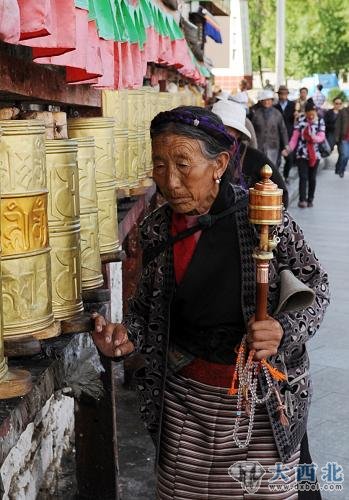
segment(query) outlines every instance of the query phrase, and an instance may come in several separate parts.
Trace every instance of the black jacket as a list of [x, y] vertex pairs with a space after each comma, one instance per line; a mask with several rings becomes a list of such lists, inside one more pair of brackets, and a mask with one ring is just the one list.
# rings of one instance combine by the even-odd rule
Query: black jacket
[[287, 129], [288, 137], [291, 138], [293, 132], [294, 124], [295, 103], [294, 101], [290, 101], [288, 100], [287, 104], [284, 110], [282, 108], [280, 104], [278, 103], [274, 105], [275, 108], [279, 110], [283, 117]]
[[272, 168], [273, 172], [271, 180], [277, 184], [279, 188], [283, 189], [283, 203], [286, 210], [288, 206], [288, 194], [287, 187], [282, 176], [279, 171], [271, 161], [267, 157], [264, 153], [258, 150], [245, 145], [246, 150], [241, 153], [242, 161], [242, 169], [243, 177], [247, 187], [252, 187], [257, 182], [261, 180], [260, 170], [266, 163]]

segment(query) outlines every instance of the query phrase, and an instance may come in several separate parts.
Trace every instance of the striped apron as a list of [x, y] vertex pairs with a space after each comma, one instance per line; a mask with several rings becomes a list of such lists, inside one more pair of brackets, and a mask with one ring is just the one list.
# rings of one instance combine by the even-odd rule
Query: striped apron
[[[282, 471], [286, 473], [289, 479], [286, 484], [281, 478], [275, 482], [269, 482], [275, 475], [275, 463], [280, 461], [265, 404], [257, 406], [251, 440], [247, 449], [241, 449], [236, 446], [233, 437], [233, 428], [237, 397], [227, 395], [227, 389], [203, 384], [176, 374], [172, 374], [167, 378], [164, 399], [164, 406], [156, 496], [157, 500], [182, 500], [186, 499], [209, 500], [262, 500], [266, 499], [281, 500], [298, 500], [298, 492], [293, 488], [297, 485], [295, 467], [299, 462], [299, 449], [282, 467]], [[245, 481], [237, 463], [246, 462], [258, 474], [247, 474]], [[241, 440], [246, 436], [248, 418], [240, 426]], [[284, 491], [271, 491], [269, 484], [283, 485]], [[251, 493], [251, 487], [256, 486], [256, 478], [262, 474], [257, 492]], [[258, 462], [255, 470], [252, 462]], [[248, 484], [248, 492], [242, 484]]]

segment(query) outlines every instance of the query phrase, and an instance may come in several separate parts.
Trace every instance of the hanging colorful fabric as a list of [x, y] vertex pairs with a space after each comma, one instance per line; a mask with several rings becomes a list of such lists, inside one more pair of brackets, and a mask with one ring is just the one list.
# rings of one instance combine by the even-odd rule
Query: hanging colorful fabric
[[21, 30], [20, 39], [23, 40], [30, 38], [45, 36], [51, 34], [53, 30], [53, 26], [52, 7], [51, 0], [18, 0], [18, 3], [20, 11], [20, 16]]
[[18, 5], [17, 0], [0, 0], [0, 40], [8, 43], [17, 44], [19, 40], [20, 36], [20, 13]]
[[52, 9], [51, 13], [52, 17], [52, 33], [42, 37], [29, 38], [20, 42], [23, 45], [29, 46], [33, 47], [33, 59], [44, 57], [49, 57], [63, 54], [76, 48], [76, 32], [75, 11], [74, 0], [52, 0]]

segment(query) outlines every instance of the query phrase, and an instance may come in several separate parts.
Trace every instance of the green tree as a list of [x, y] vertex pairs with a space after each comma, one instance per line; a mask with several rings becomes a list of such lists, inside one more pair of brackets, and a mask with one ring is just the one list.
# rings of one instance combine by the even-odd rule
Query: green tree
[[[286, 76], [291, 77], [300, 77], [317, 73], [335, 72], [337, 75], [342, 71], [346, 73], [349, 69], [349, 0], [286, 0]], [[252, 62], [253, 70], [261, 73], [264, 68], [275, 68], [276, 0], [249, 0], [249, 7], [251, 42]]]
[[274, 68], [275, 48], [275, 42], [276, 4], [276, 0], [249, 0], [250, 35], [251, 39], [251, 46], [252, 66], [254, 71], [259, 71], [261, 78], [262, 83], [263, 81], [263, 68]]

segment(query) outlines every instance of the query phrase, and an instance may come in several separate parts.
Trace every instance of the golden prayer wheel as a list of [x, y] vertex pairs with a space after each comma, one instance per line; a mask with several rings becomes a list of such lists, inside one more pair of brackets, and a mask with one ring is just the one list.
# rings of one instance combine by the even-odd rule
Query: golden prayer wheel
[[139, 110], [138, 133], [139, 154], [138, 177], [139, 180], [142, 181], [147, 177], [146, 168], [146, 135], [145, 131], [146, 125], [146, 106], [145, 102], [146, 98], [146, 94], [143, 89], [138, 91]]
[[158, 113], [162, 112], [167, 111], [173, 108], [172, 103], [172, 94], [171, 94], [167, 92], [159, 92], [158, 96], [158, 105], [157, 110], [158, 108]]
[[115, 119], [114, 132], [115, 160], [115, 164], [117, 188], [122, 189], [128, 188], [128, 90], [122, 90], [118, 91], [114, 90], [104, 90], [102, 93], [102, 99], [103, 117], [111, 117]]
[[142, 175], [142, 167], [141, 162], [142, 148], [140, 134], [142, 121], [144, 124], [144, 109], [142, 109], [142, 100], [139, 90], [129, 90], [128, 93], [128, 166], [129, 188], [136, 188], [139, 186]]
[[150, 128], [151, 122], [154, 116], [154, 113], [152, 107], [152, 95], [155, 93], [151, 87], [144, 87], [145, 95], [145, 148], [146, 152], [145, 157], [146, 155], [146, 172], [148, 176], [151, 176], [153, 167], [152, 162], [152, 152], [151, 145]]
[[47, 185], [45, 151], [45, 125], [37, 120], [17, 120], [0, 122], [3, 133], [0, 145], [0, 153], [2, 198], [1, 203], [2, 217], [1, 221], [2, 231], [1, 238], [2, 254], [2, 285], [4, 320], [4, 337], [27, 336], [34, 335], [39, 338], [47, 338], [58, 335], [59, 331], [54, 322], [51, 299], [51, 274], [50, 251], [48, 236], [47, 203]]
[[79, 176], [77, 162], [77, 153], [78, 149], [77, 142], [69, 140], [46, 140], [46, 160], [48, 177], [49, 195], [48, 217], [50, 241], [52, 247], [51, 256], [52, 278], [52, 306], [55, 317], [61, 320], [69, 319], [83, 312], [83, 305], [81, 295], [81, 257], [80, 232]]
[[140, 150], [138, 138], [138, 134], [129, 132], [128, 135], [128, 184], [130, 188], [136, 188], [138, 185], [138, 166], [140, 162]]
[[[1, 246], [0, 249], [0, 399], [4, 399], [22, 396], [29, 392], [31, 388], [31, 377], [29, 372], [22, 370], [15, 369], [10, 371], [7, 364], [7, 359], [5, 358], [4, 347], [3, 320], [2, 288], [1, 277]], [[1, 128], [0, 130], [0, 137], [1, 135]]]
[[93, 289], [102, 286], [104, 281], [101, 269], [101, 262], [99, 245], [98, 224], [98, 205], [96, 185], [95, 166], [95, 142], [93, 137], [82, 137], [74, 140], [78, 145], [78, 153], [77, 157], [79, 174], [80, 219], [81, 229], [81, 267], [82, 289]]
[[117, 213], [116, 180], [114, 142], [114, 126], [115, 122], [113, 118], [97, 118], [82, 118], [70, 119], [68, 122], [68, 128], [69, 136], [73, 138], [88, 137], [94, 136], [95, 142], [96, 164], [96, 183], [98, 203], [98, 216], [100, 253], [103, 255], [119, 250]]

